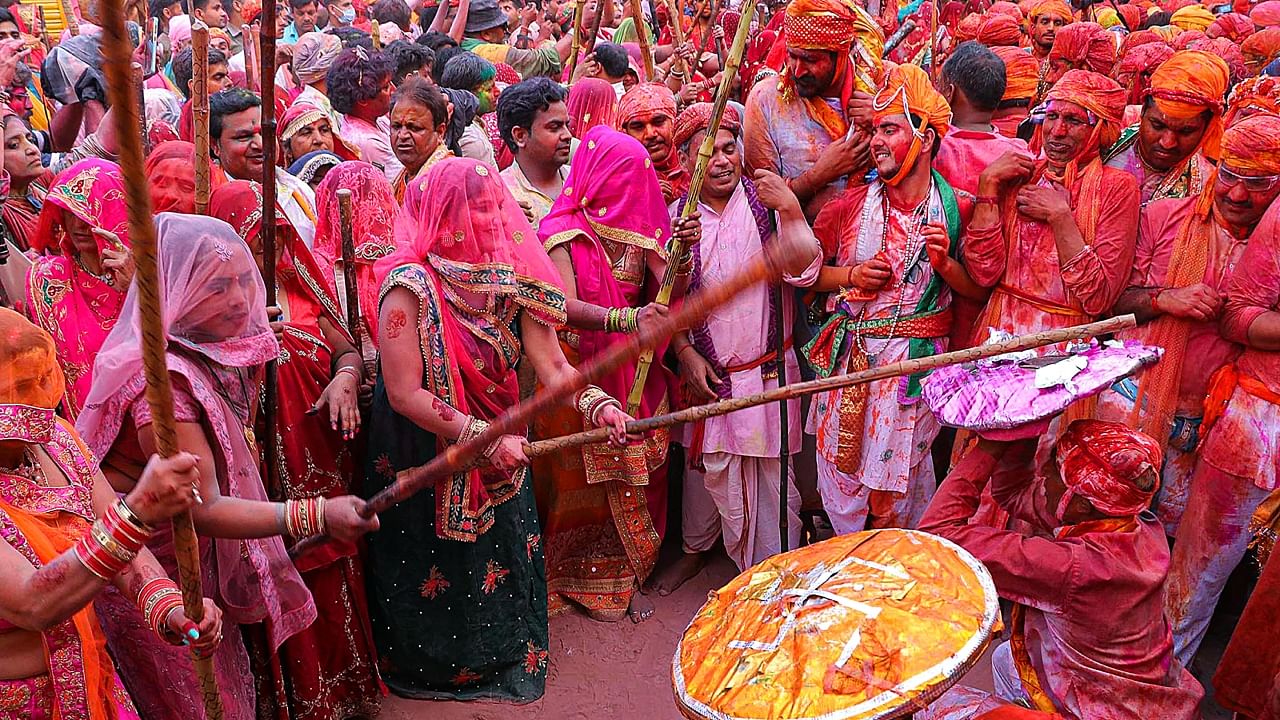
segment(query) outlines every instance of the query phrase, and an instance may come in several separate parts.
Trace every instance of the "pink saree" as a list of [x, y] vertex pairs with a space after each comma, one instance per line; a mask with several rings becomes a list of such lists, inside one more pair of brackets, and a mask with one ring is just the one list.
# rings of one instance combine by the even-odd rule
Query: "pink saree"
[[[550, 613], [563, 612], [572, 602], [599, 619], [614, 620], [624, 615], [634, 591], [653, 569], [665, 527], [667, 432], [658, 432], [641, 443], [620, 450], [598, 443], [535, 461], [535, 487], [543, 520]], [[604, 307], [638, 307], [651, 300], [655, 283], [646, 283], [648, 251], [663, 256], [670, 225], [661, 189], [645, 148], [631, 137], [600, 125], [586, 133], [562, 193], [538, 230], [546, 249], [566, 246], [572, 258], [578, 300]], [[600, 331], [571, 328], [562, 333], [562, 345], [571, 363], [587, 364], [625, 337]], [[637, 418], [666, 412], [670, 377], [661, 365], [652, 367]], [[575, 409], [567, 408], [534, 421], [534, 435], [541, 438], [584, 430], [584, 421]], [[635, 375], [635, 363], [628, 363], [597, 382], [608, 394], [625, 401]]]
[[[81, 161], [59, 174], [46, 197], [35, 236], [31, 238], [32, 248], [39, 256], [28, 272], [25, 311], [29, 318], [53, 337], [67, 382], [67, 392], [64, 402], [64, 416], [72, 420], [76, 418], [90, 389], [95, 356], [120, 315], [125, 295], [124, 289], [87, 271], [77, 259], [77, 253], [63, 223], [67, 212], [92, 226], [116, 234], [123, 247], [128, 247], [127, 211], [122, 178], [118, 165], [94, 158]], [[98, 254], [110, 246], [107, 240], [95, 235]]]

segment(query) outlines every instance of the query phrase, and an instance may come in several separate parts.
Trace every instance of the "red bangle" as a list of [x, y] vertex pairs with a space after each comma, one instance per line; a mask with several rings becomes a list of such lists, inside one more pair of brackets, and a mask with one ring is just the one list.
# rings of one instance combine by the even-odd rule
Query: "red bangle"
[[977, 195], [979, 196], [975, 196], [975, 204], [980, 205], [984, 204], [995, 205], [1000, 205], [1000, 200], [999, 196]]

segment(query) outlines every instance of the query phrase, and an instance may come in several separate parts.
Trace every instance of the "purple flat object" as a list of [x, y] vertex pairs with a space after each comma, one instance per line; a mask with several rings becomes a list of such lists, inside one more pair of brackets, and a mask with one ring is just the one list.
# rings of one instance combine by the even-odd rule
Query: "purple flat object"
[[1052, 418], [1076, 401], [1097, 394], [1119, 380], [1159, 360], [1163, 350], [1133, 341], [1122, 343], [1112, 341], [1101, 345], [1096, 342], [1072, 352], [1026, 359], [1000, 357], [941, 368], [932, 372], [923, 382], [922, 396], [941, 424], [976, 431], [992, 438], [1023, 436], [1031, 429], [1044, 430]]

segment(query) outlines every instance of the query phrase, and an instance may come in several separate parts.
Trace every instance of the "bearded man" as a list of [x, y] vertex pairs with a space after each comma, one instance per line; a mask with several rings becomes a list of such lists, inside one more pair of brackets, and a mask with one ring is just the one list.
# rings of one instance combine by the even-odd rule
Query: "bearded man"
[[1033, 7], [1028, 17], [1028, 33], [1031, 39], [1031, 50], [1035, 58], [1042, 61], [1047, 59], [1055, 43], [1057, 32], [1063, 27], [1075, 21], [1071, 6], [1062, 0], [1043, 0]]
[[1222, 132], [1223, 101], [1229, 86], [1229, 67], [1220, 57], [1203, 51], [1183, 50], [1175, 53], [1152, 74], [1150, 87], [1145, 96], [1139, 125], [1126, 129], [1104, 159], [1108, 166], [1129, 172], [1138, 180], [1143, 208], [1155, 200], [1200, 196], [1213, 169], [1212, 159], [1217, 158]]
[[[1230, 271], [1221, 329], [1225, 339], [1244, 345], [1237, 361], [1220, 369], [1209, 382], [1199, 457], [1193, 474], [1187, 507], [1178, 530], [1165, 604], [1173, 625], [1177, 657], [1188, 663], [1199, 648], [1226, 580], [1242, 558], [1253, 535], [1250, 521], [1264, 499], [1280, 485], [1280, 462], [1276, 450], [1280, 437], [1280, 202], [1280, 116], [1259, 113], [1235, 125], [1216, 180], [1227, 222], [1244, 224], [1262, 214], [1238, 262]], [[1273, 518], [1267, 516], [1262, 524], [1272, 526]]]
[[[1161, 526], [1147, 508], [1159, 483], [1160, 449], [1152, 439], [1121, 424], [1094, 420], [1078, 420], [1067, 427], [1042, 466], [1034, 470], [1037, 438], [1002, 444], [984, 439], [947, 475], [919, 528], [953, 541], [977, 557], [990, 571], [1000, 597], [1013, 603], [1010, 640], [997, 646], [992, 657], [992, 675], [998, 699], [1073, 720], [1190, 720], [1197, 717], [1203, 688], [1173, 657], [1170, 627], [1162, 611], [1162, 588], [1169, 566], [1169, 550]], [[986, 492], [1010, 514], [1031, 526], [1031, 533], [993, 528], [972, 520]], [[924, 720], [965, 717], [950, 711], [951, 692], [917, 718]]]
[[[786, 66], [778, 82], [757, 82], [745, 105], [744, 142], [748, 170], [765, 169], [785, 178], [811, 218], [845, 186], [845, 177], [861, 175], [869, 166], [867, 135], [857, 126], [866, 120], [868, 95], [877, 83], [883, 38], [874, 20], [851, 0], [793, 0], [785, 10]], [[849, 58], [852, 52], [860, 53], [856, 68]]]
[[[832, 264], [823, 268], [813, 289], [831, 293], [827, 308], [833, 315], [803, 349], [819, 377], [851, 372], [944, 351], [952, 328], [951, 291], [981, 296], [956, 256], [964, 220], [971, 206], [967, 196], [958, 196], [931, 164], [941, 141], [950, 128], [951, 110], [920, 67], [908, 64], [892, 68], [874, 103], [872, 153], [880, 177], [868, 185], [853, 186], [822, 210], [814, 230]], [[919, 377], [877, 382], [816, 395], [810, 422], [817, 436], [818, 489], [835, 531], [842, 534], [874, 527], [914, 527], [936, 486], [929, 448], [941, 426], [919, 398]]]
[[677, 113], [675, 96], [666, 86], [659, 83], [645, 83], [634, 87], [623, 96], [618, 104], [615, 123], [618, 129], [636, 139], [646, 148], [658, 177], [664, 198], [668, 204], [687, 193], [690, 177], [676, 150], [673, 135]]

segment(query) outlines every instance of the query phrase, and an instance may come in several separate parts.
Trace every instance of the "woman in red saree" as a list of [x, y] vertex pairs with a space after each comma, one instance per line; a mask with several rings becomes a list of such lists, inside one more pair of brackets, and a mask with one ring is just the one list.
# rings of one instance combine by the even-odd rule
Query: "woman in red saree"
[[[584, 136], [563, 192], [539, 227], [539, 235], [567, 286], [568, 326], [561, 336], [564, 353], [574, 365], [587, 365], [630, 332], [662, 315], [666, 309], [651, 303], [667, 265], [666, 248], [672, 226], [647, 150], [634, 138], [606, 127], [596, 127]], [[653, 604], [636, 592], [652, 572], [665, 528], [667, 431], [658, 431], [640, 443], [620, 451], [603, 445], [589, 445], [540, 459], [535, 463], [536, 486], [545, 539], [549, 608], [552, 615], [576, 603], [595, 619], [614, 621], [629, 613], [637, 623], [652, 614]], [[637, 417], [648, 417], [668, 410], [669, 373], [657, 362], [652, 366]], [[561, 412], [548, 414], [535, 422], [535, 435], [543, 438], [583, 430], [582, 418]], [[628, 397], [635, 374], [635, 363], [627, 363], [600, 381], [600, 387], [615, 397]], [[697, 240], [696, 219], [681, 232], [691, 246]]]
[[36, 234], [32, 238], [32, 250], [39, 255], [28, 272], [24, 311], [30, 319], [53, 336], [68, 388], [63, 404], [63, 415], [74, 422], [91, 387], [94, 358], [118, 318], [131, 277], [128, 260], [128, 233], [124, 186], [118, 165], [95, 158], [80, 161], [58, 175], [45, 200]]
[[24, 251], [31, 246], [31, 238], [37, 230], [39, 208], [37, 203], [42, 202], [53, 175], [45, 167], [39, 150], [31, 140], [30, 130], [20, 117], [6, 105], [0, 106], [0, 122], [3, 126], [4, 148], [3, 174], [5, 179], [0, 185], [0, 195], [3, 203], [0, 208], [5, 226], [17, 249]]
[[317, 228], [313, 249], [315, 259], [326, 276], [326, 285], [340, 289], [335, 295], [344, 311], [342, 317], [346, 318], [345, 279], [342, 266], [341, 225], [337, 191], [344, 188], [351, 191], [352, 224], [356, 283], [362, 336], [367, 362], [375, 357], [379, 287], [373, 269], [374, 263], [395, 251], [394, 229], [399, 207], [391, 186], [384, 174], [365, 162], [345, 162], [332, 169], [316, 190]]
[[[361, 426], [356, 397], [364, 376], [362, 363], [347, 334], [329, 284], [333, 271], [324, 272], [281, 212], [276, 213], [278, 304], [284, 315], [278, 330], [282, 348], [277, 368], [276, 442], [280, 452], [278, 485], [267, 488], [270, 498], [281, 501], [350, 495], [356, 463], [350, 443]], [[298, 558], [297, 567], [313, 597], [319, 617], [315, 623], [288, 640], [277, 650], [285, 684], [275, 687], [279, 707], [296, 720], [340, 720], [353, 716], [377, 716], [382, 695], [367, 608], [362, 562], [354, 545], [331, 544], [328, 548]], [[212, 193], [210, 215], [228, 222], [249, 245], [261, 267], [262, 190], [257, 182], [233, 181]], [[259, 695], [260, 706], [273, 699]]]
[[[138, 715], [113, 667], [94, 608], [98, 596], [108, 585], [129, 598], [135, 614], [156, 591], [171, 595], [179, 591], [145, 546], [128, 562], [87, 565], [80, 557], [94, 540], [89, 527], [120, 541], [119, 508], [123, 507], [141, 522], [157, 523], [194, 504], [195, 460], [189, 454], [150, 462], [134, 492], [118, 501], [73, 427], [54, 414], [65, 388], [51, 338], [17, 313], [0, 308], [0, 480], [0, 717], [4, 720], [137, 720]], [[205, 600], [206, 619], [197, 648], [212, 653], [221, 634], [221, 613], [211, 601]], [[159, 629], [177, 640], [190, 623], [173, 599]], [[152, 615], [160, 622], [163, 610]]]
[[609, 82], [600, 78], [584, 77], [575, 82], [570, 89], [567, 101], [567, 108], [571, 119], [570, 130], [575, 138], [581, 139], [593, 128], [599, 125], [613, 128], [618, 98], [615, 90]]

